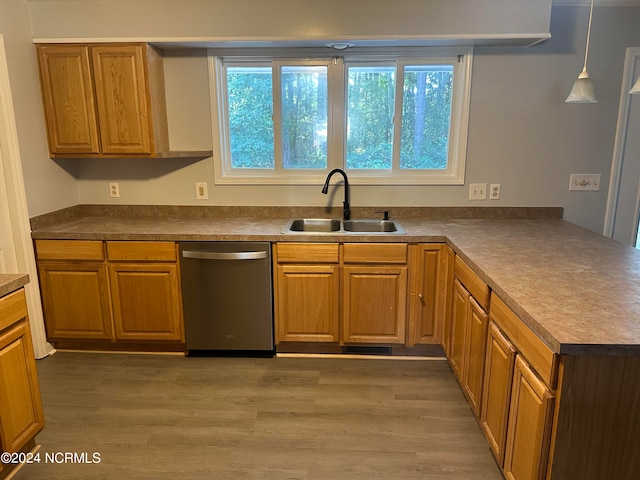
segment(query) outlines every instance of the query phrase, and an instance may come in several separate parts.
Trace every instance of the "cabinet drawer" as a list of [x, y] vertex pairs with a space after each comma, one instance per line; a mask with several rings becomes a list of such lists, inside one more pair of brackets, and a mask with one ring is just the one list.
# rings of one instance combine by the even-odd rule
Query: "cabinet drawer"
[[104, 251], [102, 241], [63, 240], [36, 240], [36, 250], [38, 260], [79, 260], [104, 261]]
[[109, 261], [158, 261], [175, 262], [177, 258], [176, 246], [174, 242], [157, 242], [135, 241], [107, 241], [107, 257]]
[[480, 277], [472, 271], [472, 270], [460, 257], [455, 256], [454, 276], [458, 278], [484, 310], [488, 310], [490, 294], [490, 289]]
[[490, 319], [496, 323], [518, 350], [527, 360], [542, 379], [551, 389], [555, 388], [557, 369], [557, 357], [551, 349], [494, 293], [491, 298]]
[[345, 263], [373, 263], [380, 264], [384, 263], [397, 264], [403, 264], [407, 262], [407, 244], [403, 243], [383, 244], [385, 243], [345, 243], [343, 246], [343, 258]]
[[337, 243], [320, 243], [316, 244], [308, 243], [278, 243], [276, 246], [276, 258], [278, 263], [291, 263], [295, 262], [302, 263], [339, 263], [339, 247]]
[[26, 299], [24, 289], [22, 289], [5, 296], [0, 299], [0, 332], [27, 316]]

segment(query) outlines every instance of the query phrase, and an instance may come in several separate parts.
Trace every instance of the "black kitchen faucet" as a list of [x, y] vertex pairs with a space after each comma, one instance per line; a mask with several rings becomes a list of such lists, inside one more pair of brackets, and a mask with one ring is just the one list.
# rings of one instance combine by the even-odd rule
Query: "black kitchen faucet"
[[335, 173], [339, 173], [343, 176], [344, 180], [344, 185], [345, 195], [343, 205], [343, 220], [350, 220], [349, 190], [349, 184], [347, 175], [342, 169], [336, 168], [331, 171], [326, 178], [322, 191], [323, 194], [327, 194], [328, 190], [329, 183], [331, 178]]

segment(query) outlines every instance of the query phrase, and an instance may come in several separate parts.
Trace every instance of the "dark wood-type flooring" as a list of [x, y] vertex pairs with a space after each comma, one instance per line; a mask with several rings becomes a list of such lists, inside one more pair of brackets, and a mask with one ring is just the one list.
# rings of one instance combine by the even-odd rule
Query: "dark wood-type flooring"
[[[285, 479], [357, 479], [502, 480], [502, 475], [447, 363], [442, 360], [408, 360], [344, 358], [188, 358], [177, 356], [113, 354], [59, 352], [37, 362], [46, 422], [45, 430], [37, 436], [42, 463], [24, 466], [13, 480], [40, 480]], [[44, 456], [63, 452], [99, 454], [101, 463], [47, 463]]]

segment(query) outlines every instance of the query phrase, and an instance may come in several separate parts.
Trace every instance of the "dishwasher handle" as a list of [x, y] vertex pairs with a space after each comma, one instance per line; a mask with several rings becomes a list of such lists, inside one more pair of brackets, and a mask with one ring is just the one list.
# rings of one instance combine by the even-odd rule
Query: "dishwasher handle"
[[252, 251], [230, 252], [219, 252], [197, 251], [183, 251], [181, 256], [188, 258], [210, 260], [251, 260], [267, 258], [267, 251]]

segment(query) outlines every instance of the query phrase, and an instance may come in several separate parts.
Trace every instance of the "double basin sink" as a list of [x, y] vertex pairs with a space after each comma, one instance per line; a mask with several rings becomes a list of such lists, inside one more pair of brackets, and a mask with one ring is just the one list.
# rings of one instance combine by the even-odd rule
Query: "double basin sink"
[[289, 220], [284, 229], [284, 233], [311, 234], [393, 234], [397, 235], [406, 234], [404, 229], [396, 220], [382, 219], [354, 219], [350, 220], [297, 218]]

